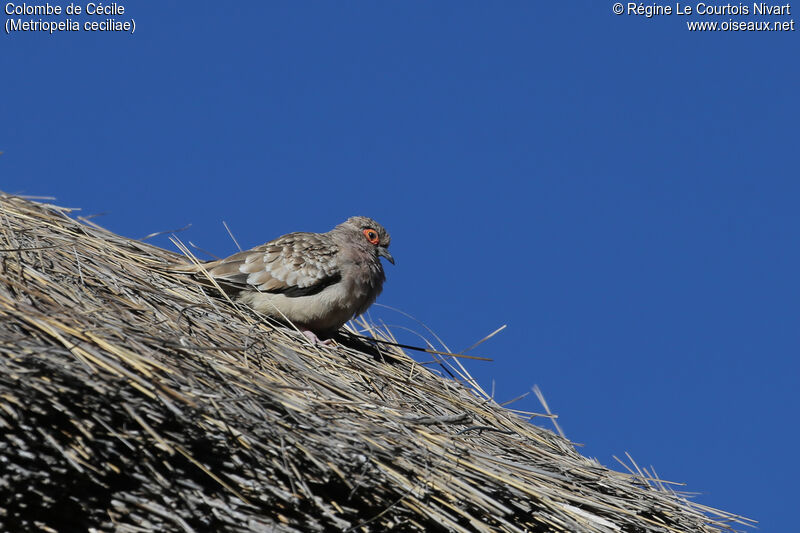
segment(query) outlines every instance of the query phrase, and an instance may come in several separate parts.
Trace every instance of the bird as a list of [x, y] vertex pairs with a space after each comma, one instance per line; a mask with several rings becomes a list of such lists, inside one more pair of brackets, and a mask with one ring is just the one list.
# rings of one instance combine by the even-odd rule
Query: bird
[[196, 273], [206, 273], [243, 304], [280, 322], [293, 324], [314, 344], [328, 341], [347, 321], [364, 313], [375, 301], [381, 292], [386, 278], [380, 258], [384, 258], [394, 265], [395, 260], [388, 250], [391, 239], [385, 228], [373, 219], [362, 216], [352, 216], [326, 233], [295, 232], [284, 235], [257, 247], [236, 253], [226, 258], [188, 267]]

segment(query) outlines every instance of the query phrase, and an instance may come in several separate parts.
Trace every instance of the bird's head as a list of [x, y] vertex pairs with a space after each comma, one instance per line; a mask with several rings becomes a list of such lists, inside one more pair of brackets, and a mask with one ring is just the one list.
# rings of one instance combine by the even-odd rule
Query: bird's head
[[346, 231], [351, 237], [373, 249], [377, 255], [386, 258], [390, 263], [394, 264], [395, 260], [387, 250], [391, 240], [390, 236], [384, 227], [371, 218], [360, 216], [356, 216], [348, 219], [343, 223], [336, 227], [335, 230]]

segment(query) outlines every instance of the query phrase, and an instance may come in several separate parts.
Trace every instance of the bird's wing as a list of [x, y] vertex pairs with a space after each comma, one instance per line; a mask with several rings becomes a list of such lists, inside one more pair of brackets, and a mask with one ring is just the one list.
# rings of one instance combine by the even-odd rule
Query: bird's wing
[[285, 294], [287, 296], [299, 296], [315, 294], [341, 279], [341, 272], [335, 261], [338, 247], [323, 235], [308, 233], [292, 233], [260, 246], [205, 265], [208, 272], [211, 276], [227, 283], [264, 292]]

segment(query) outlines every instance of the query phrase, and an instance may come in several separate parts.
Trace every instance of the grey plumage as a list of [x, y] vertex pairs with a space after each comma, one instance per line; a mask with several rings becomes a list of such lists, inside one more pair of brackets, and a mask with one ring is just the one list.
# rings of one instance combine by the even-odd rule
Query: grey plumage
[[386, 277], [379, 257], [384, 257], [394, 264], [394, 259], [388, 251], [390, 236], [382, 226], [370, 218], [358, 216], [350, 218], [326, 233], [291, 233], [249, 250], [237, 253], [227, 258], [201, 265], [209, 275], [223, 283], [236, 294], [238, 300], [258, 311], [279, 320], [289, 321], [302, 330], [311, 332], [315, 335], [329, 337], [347, 321], [365, 312], [380, 294]]

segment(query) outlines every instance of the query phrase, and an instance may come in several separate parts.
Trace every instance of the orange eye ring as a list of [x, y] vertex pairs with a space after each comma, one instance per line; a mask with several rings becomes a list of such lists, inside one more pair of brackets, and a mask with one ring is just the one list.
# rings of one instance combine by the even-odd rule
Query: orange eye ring
[[369, 242], [374, 245], [379, 244], [379, 235], [375, 230], [371, 228], [363, 229], [363, 233], [368, 241]]

